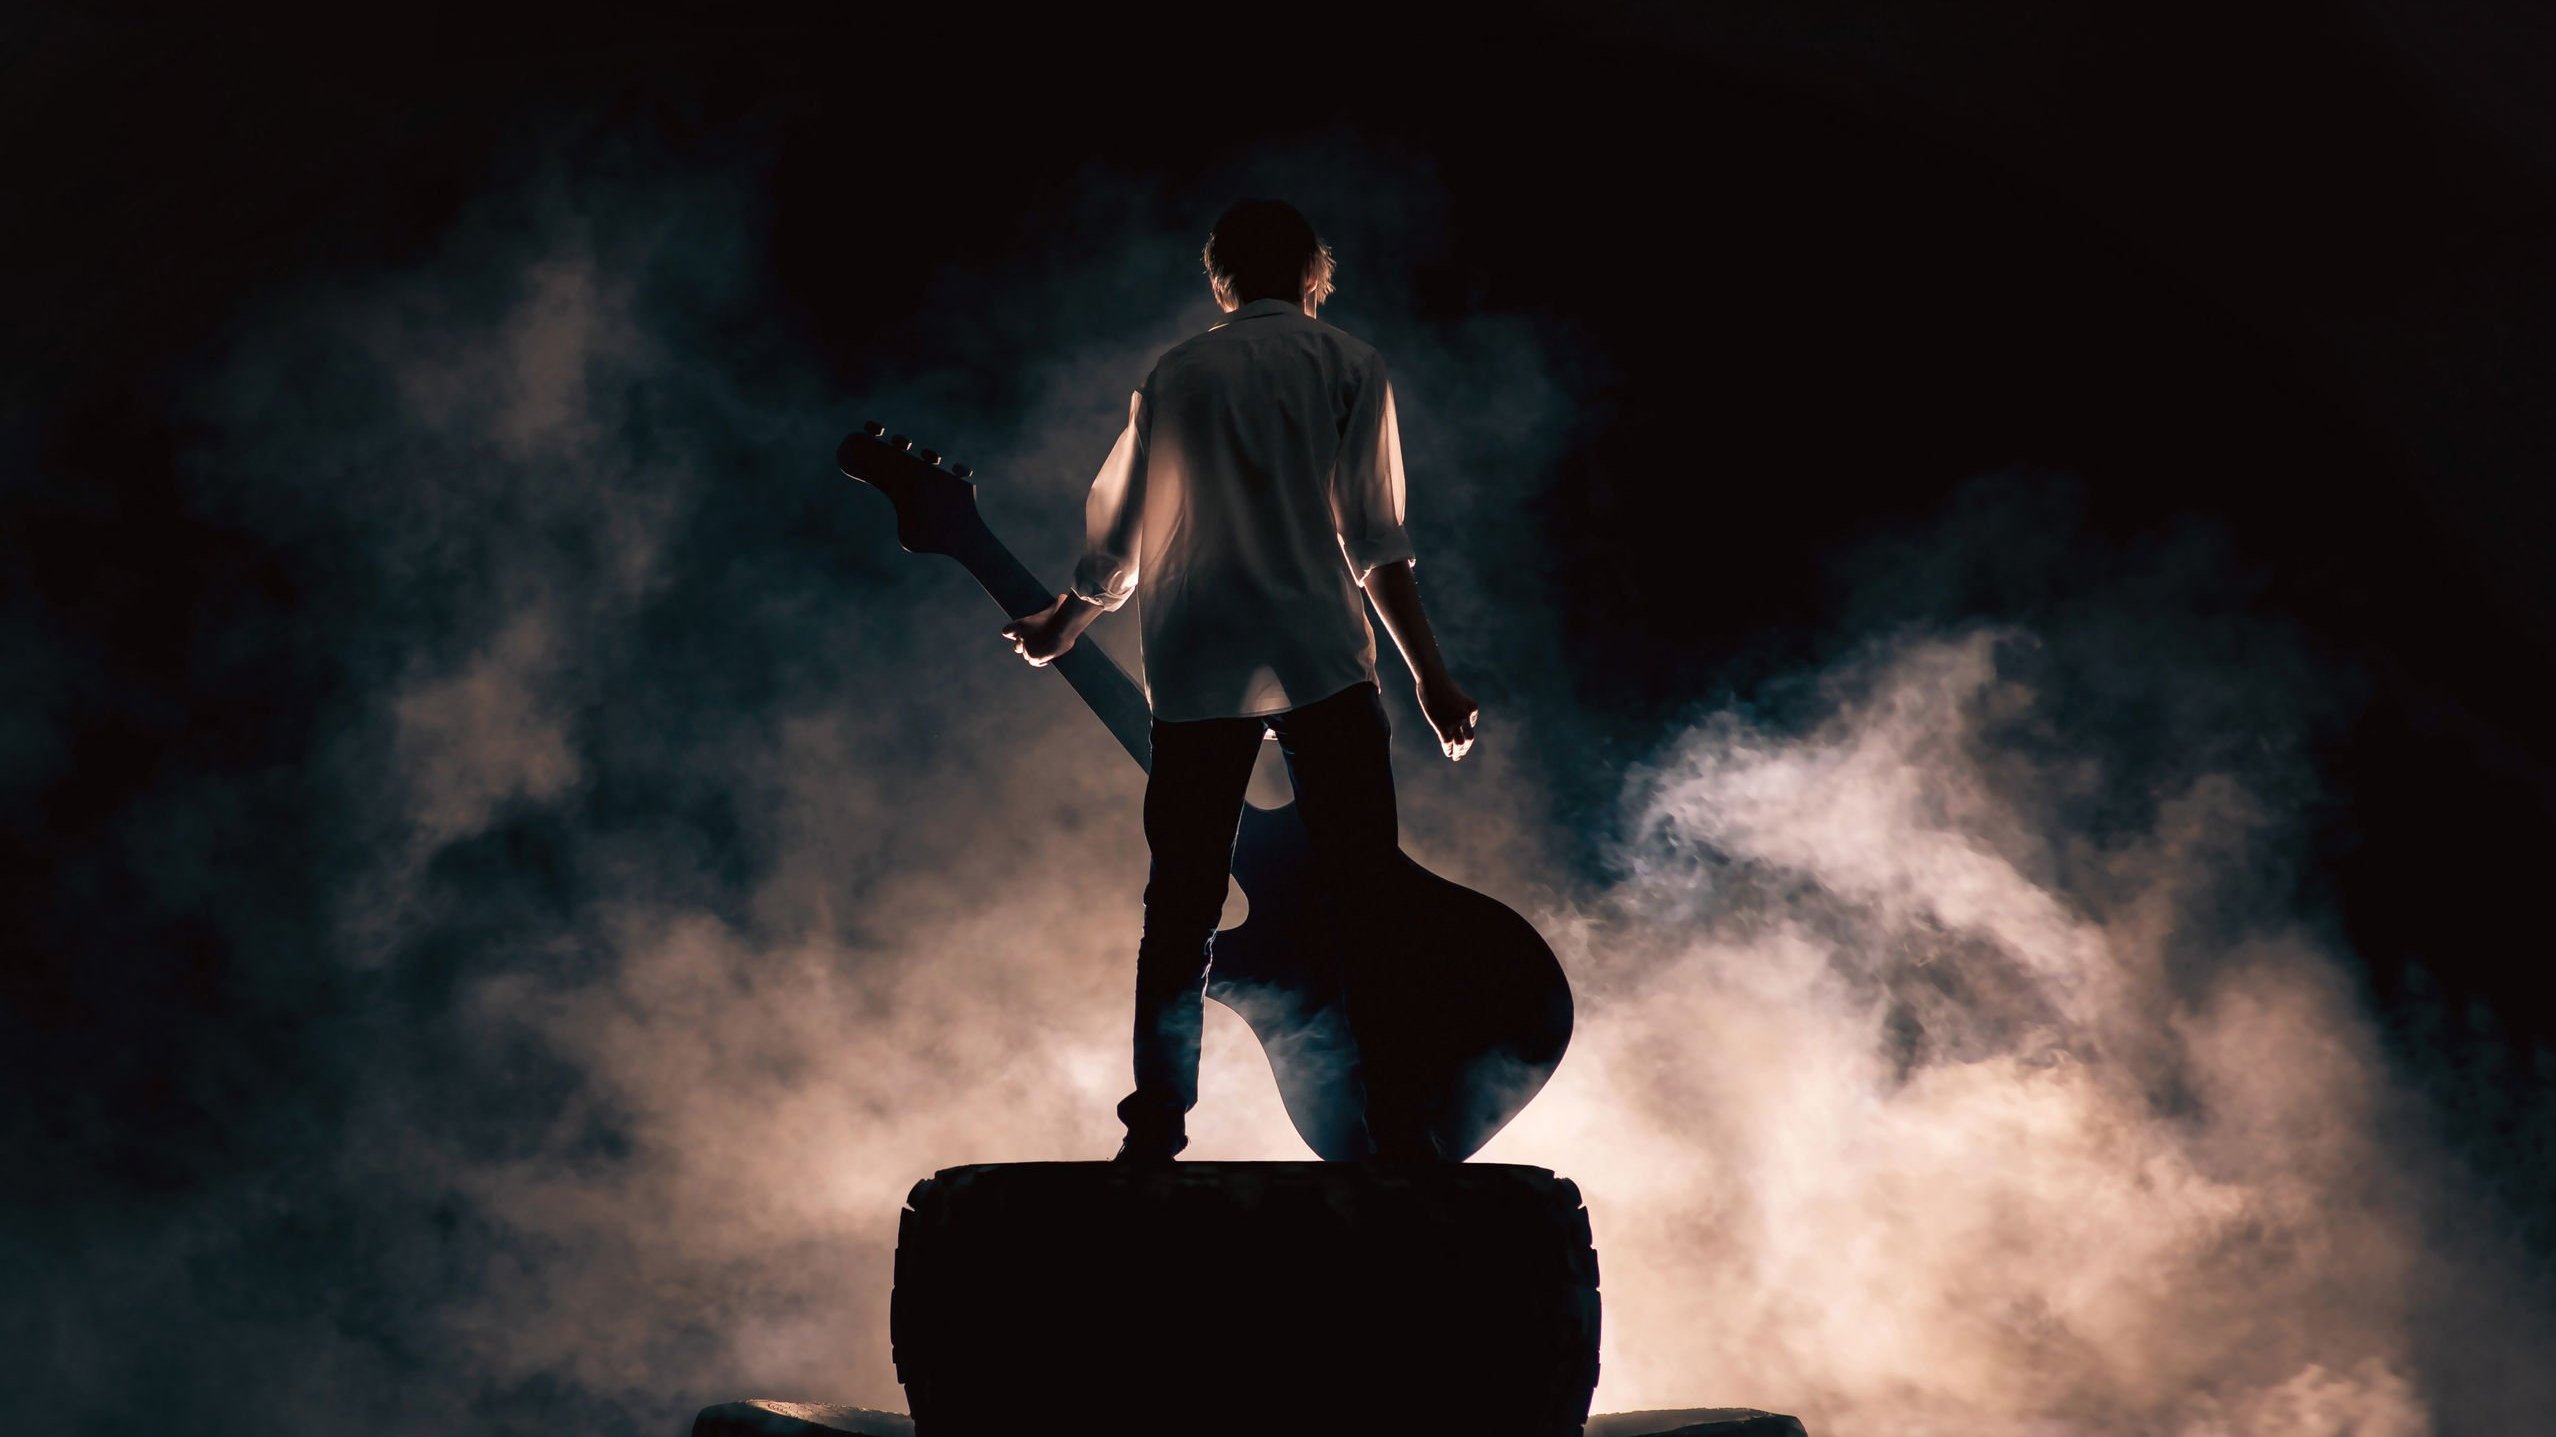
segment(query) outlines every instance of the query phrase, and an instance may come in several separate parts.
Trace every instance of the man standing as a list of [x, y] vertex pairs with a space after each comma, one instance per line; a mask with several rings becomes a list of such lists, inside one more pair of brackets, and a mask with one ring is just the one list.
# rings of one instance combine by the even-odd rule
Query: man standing
[[[1094, 482], [1086, 507], [1087, 548], [1068, 593], [1002, 631], [1028, 661], [1043, 666], [1070, 648], [1099, 613], [1119, 607], [1142, 586], [1140, 638], [1154, 726], [1143, 822], [1151, 853], [1136, 985], [1133, 1091], [1117, 1108], [1128, 1132], [1119, 1159], [1166, 1162], [1186, 1145], [1185, 1116], [1196, 1100], [1203, 986], [1247, 783], [1264, 731], [1278, 738], [1323, 881], [1353, 916], [1394, 858], [1398, 824], [1367, 600], [1371, 599], [1415, 677], [1420, 706], [1450, 760], [1472, 746], [1478, 709], [1447, 672], [1419, 597], [1403, 523], [1404, 480], [1393, 392], [1374, 348], [1314, 318], [1332, 288], [1333, 256], [1298, 210], [1278, 200], [1242, 200], [1218, 218], [1203, 254], [1211, 288], [1227, 319], [1167, 352], [1131, 399], [1128, 421]], [[1371, 1095], [1366, 1118], [1377, 1157], [1401, 1160], [1436, 1155], [1417, 1112]], [[1390, 1054], [1363, 1054], [1371, 1081]], [[1358, 983], [1348, 977], [1354, 1029]]]

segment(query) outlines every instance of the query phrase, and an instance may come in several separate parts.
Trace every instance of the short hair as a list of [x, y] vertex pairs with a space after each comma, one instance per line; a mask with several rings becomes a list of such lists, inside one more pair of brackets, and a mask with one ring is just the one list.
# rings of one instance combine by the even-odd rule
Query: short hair
[[1293, 205], [1274, 199], [1245, 198], [1228, 207], [1215, 223], [1201, 256], [1212, 288], [1219, 300], [1239, 304], [1266, 297], [1301, 298], [1310, 271], [1312, 297], [1318, 304], [1333, 292], [1334, 255], [1304, 216]]

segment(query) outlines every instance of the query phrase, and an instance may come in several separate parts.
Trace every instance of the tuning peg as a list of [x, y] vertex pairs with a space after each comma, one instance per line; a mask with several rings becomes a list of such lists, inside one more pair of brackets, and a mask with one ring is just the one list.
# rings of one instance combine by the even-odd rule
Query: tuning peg
[[966, 479], [972, 476], [973, 472], [972, 466], [964, 463], [954, 463], [949, 466], [949, 471], [955, 478]]
[[889, 448], [901, 451], [911, 450], [913, 441], [903, 434], [891, 434], [885, 441]]
[[927, 448], [915, 451], [916, 457], [926, 464], [937, 467], [942, 463], [942, 457], [935, 451]]
[[862, 432], [873, 439], [878, 438], [885, 433], [885, 426], [876, 420], [866, 420], [862, 426]]

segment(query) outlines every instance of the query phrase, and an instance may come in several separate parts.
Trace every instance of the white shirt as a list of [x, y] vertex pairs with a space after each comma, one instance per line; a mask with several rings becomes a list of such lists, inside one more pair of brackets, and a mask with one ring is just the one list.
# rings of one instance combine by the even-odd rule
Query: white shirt
[[1414, 555], [1403, 528], [1404, 474], [1391, 388], [1377, 350], [1281, 299], [1244, 304], [1216, 326], [1166, 352], [1131, 400], [1128, 423], [1099, 472], [1086, 505], [1087, 551], [1074, 573], [1074, 593], [1115, 610], [1143, 584], [1140, 631], [1146, 687], [1155, 717], [1167, 721], [1274, 714], [1376, 679], [1376, 647], [1360, 588], [1370, 570]]

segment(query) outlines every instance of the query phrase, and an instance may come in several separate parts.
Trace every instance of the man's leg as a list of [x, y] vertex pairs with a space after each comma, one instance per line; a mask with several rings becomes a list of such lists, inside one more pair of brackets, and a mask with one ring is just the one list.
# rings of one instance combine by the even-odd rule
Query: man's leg
[[1135, 1089], [1117, 1108], [1128, 1131], [1127, 1156], [1168, 1158], [1185, 1145], [1185, 1116], [1196, 1100], [1204, 981], [1211, 941], [1224, 902], [1240, 809], [1264, 726], [1258, 718], [1153, 724], [1151, 768], [1144, 803], [1144, 829], [1152, 853], [1137, 968], [1134, 1034]]
[[1376, 965], [1392, 956], [1386, 937], [1397, 925], [1387, 905], [1398, 843], [1398, 818], [1390, 762], [1389, 727], [1376, 686], [1363, 684], [1271, 720], [1286, 754], [1300, 814], [1308, 830], [1317, 868], [1346, 945], [1342, 974], [1351, 1026], [1358, 1039], [1370, 1134], [1381, 1156], [1427, 1156], [1424, 1120], [1406, 1076], [1394, 1035], [1410, 1018], [1408, 998], [1395, 988], [1396, 975]]

